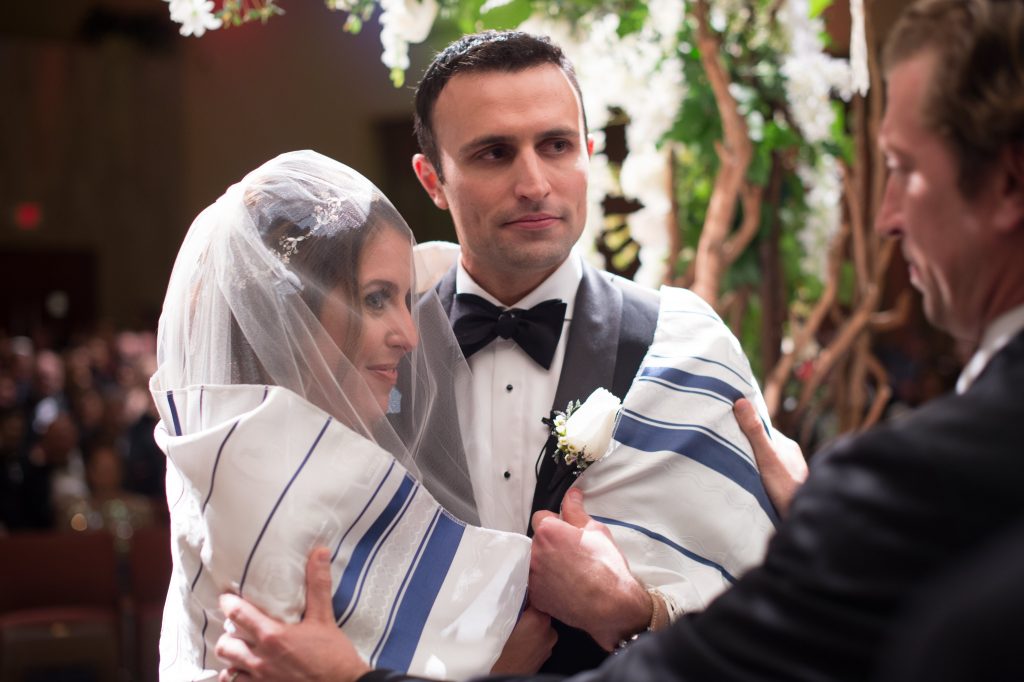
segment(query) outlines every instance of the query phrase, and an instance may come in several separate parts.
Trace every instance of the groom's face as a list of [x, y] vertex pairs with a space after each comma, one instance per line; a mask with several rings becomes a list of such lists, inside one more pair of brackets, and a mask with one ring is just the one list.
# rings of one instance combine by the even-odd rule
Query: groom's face
[[581, 234], [586, 217], [586, 200], [590, 143], [584, 133], [581, 105], [575, 91], [561, 70], [555, 65], [543, 65], [516, 72], [473, 72], [455, 75], [442, 90], [433, 110], [433, 127], [445, 179], [441, 182], [427, 160], [420, 155], [414, 163], [419, 178], [439, 208], [450, 210], [462, 249], [463, 266], [479, 283], [500, 298], [501, 285], [509, 281], [531, 282], [534, 287], [563, 262]]

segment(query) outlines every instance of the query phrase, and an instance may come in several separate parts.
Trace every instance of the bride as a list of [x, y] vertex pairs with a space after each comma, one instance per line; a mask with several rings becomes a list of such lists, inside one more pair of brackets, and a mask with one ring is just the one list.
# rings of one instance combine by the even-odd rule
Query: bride
[[175, 262], [158, 327], [158, 369], [150, 385], [162, 418], [156, 436], [168, 459], [168, 495], [172, 524], [173, 570], [160, 641], [161, 679], [213, 679], [224, 666], [213, 653], [219, 636], [232, 628], [217, 605], [221, 593], [234, 592], [285, 623], [303, 619], [306, 558], [315, 546], [330, 551], [333, 616], [365, 658], [381, 666], [453, 679], [490, 670], [523, 607], [530, 543], [524, 536], [476, 528], [477, 513], [453, 400], [462, 360], [446, 317], [433, 291], [416, 295], [411, 232], [396, 210], [369, 181], [340, 163], [308, 150], [280, 155], [248, 174], [194, 220]]

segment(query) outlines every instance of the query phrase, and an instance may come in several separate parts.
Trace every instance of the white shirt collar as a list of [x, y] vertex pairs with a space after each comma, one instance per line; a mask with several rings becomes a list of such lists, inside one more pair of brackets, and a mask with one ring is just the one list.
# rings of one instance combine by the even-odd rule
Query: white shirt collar
[[[576, 293], [582, 277], [582, 260], [574, 248], [565, 260], [552, 274], [533, 290], [511, 306], [526, 309], [546, 300], [559, 299], [568, 303], [567, 316], [571, 314]], [[455, 288], [457, 293], [469, 293], [478, 295], [502, 308], [506, 307], [492, 295], [481, 287], [464, 268], [460, 259], [457, 266]]]
[[973, 383], [982, 373], [992, 358], [1018, 334], [1024, 327], [1024, 304], [1011, 309], [1000, 316], [989, 325], [984, 334], [980, 345], [962, 371], [957, 382], [956, 391], [959, 395], [966, 392]]

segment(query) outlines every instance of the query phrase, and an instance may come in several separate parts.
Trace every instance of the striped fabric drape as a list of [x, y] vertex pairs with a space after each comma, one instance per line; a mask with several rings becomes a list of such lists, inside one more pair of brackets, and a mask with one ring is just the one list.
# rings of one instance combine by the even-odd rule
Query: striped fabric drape
[[300, 619], [305, 601], [303, 586], [306, 557], [316, 544], [333, 550], [334, 616], [358, 649], [373, 665], [451, 680], [488, 671], [514, 625], [524, 599], [530, 543], [524, 536], [468, 526], [451, 516], [389, 454], [284, 388], [258, 386], [215, 386], [155, 393], [163, 418], [157, 435], [169, 459], [168, 483], [175, 562], [161, 640], [161, 679], [204, 679], [221, 667], [212, 650], [225, 625], [216, 600], [223, 591], [234, 591], [274, 616], [292, 622]]
[[655, 339], [625, 400], [614, 434], [615, 443], [609, 454], [582, 473], [574, 485], [584, 491], [584, 506], [591, 515], [608, 525], [630, 563], [631, 570], [644, 583], [659, 590], [675, 613], [699, 610], [749, 568], [759, 563], [778, 518], [762, 486], [751, 448], [733, 416], [732, 405], [741, 396], [753, 401], [768, 428], [767, 410], [744, 353], [732, 333], [704, 301], [687, 290], [663, 287]]
[[[168, 485], [175, 562], [161, 640], [161, 679], [210, 679], [221, 666], [212, 650], [225, 625], [216, 605], [218, 594], [232, 589], [278, 618], [295, 622], [302, 616], [305, 560], [311, 547], [324, 544], [333, 550], [334, 610], [339, 623], [372, 665], [452, 680], [489, 670], [514, 625], [525, 596], [530, 542], [525, 536], [467, 526], [452, 517], [387, 453], [284, 388], [256, 386], [209, 386], [153, 392], [163, 419], [156, 433], [169, 461]], [[639, 580], [661, 591], [673, 612], [698, 610], [760, 559], [777, 520], [759, 479], [753, 455], [730, 410], [735, 399], [746, 395], [765, 416], [764, 404], [740, 345], [713, 311], [689, 291], [663, 288], [655, 339], [625, 400], [610, 454], [587, 469], [574, 484], [584, 491], [586, 510], [609, 526]]]

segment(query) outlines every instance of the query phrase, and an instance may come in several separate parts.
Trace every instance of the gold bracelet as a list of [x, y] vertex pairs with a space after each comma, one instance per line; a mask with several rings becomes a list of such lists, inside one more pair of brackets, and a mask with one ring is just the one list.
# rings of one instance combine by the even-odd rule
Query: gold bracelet
[[656, 588], [649, 588], [647, 591], [651, 599], [652, 605], [652, 613], [650, 621], [647, 628], [647, 631], [654, 631], [659, 619], [659, 609], [658, 605], [661, 594]]
[[643, 630], [619, 641], [612, 653], [616, 654], [623, 650], [638, 639], [641, 634], [653, 631], [654, 627], [658, 620], [659, 611], [658, 606], [658, 599], [656, 595], [660, 595], [659, 591], [653, 588], [645, 590], [651, 599], [652, 609], [652, 615], [647, 627]]

